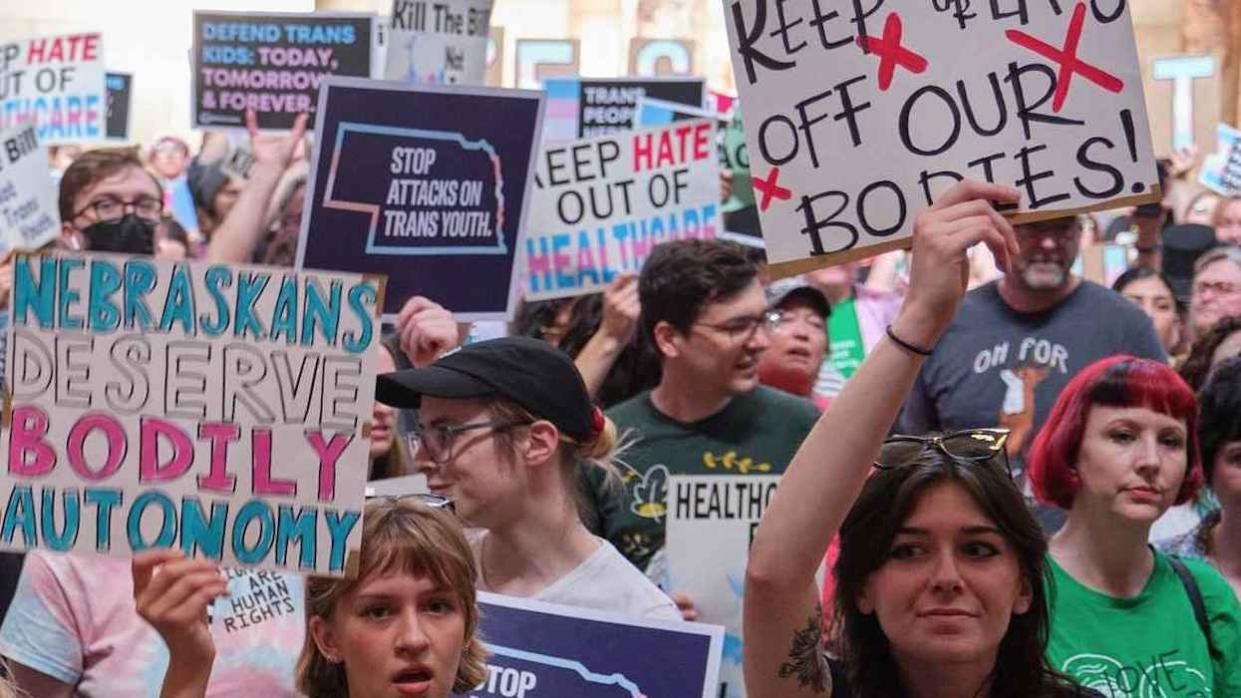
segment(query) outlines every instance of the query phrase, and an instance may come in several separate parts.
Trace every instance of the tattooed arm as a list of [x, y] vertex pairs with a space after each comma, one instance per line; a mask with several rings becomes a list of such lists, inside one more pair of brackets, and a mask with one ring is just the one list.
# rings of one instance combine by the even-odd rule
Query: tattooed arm
[[[861, 489], [871, 465], [920, 368], [922, 358], [885, 338], [879, 343], [807, 437], [787, 469], [755, 536], [748, 563], [744, 608], [746, 685], [749, 698], [796, 698], [831, 695], [830, 678], [821, 653], [821, 615], [814, 575], [831, 541]], [[963, 298], [969, 271], [968, 248], [981, 241], [991, 247], [1002, 267], [1017, 249], [1012, 227], [994, 211], [989, 201], [1016, 201], [1018, 192], [1010, 187], [965, 180], [943, 194], [933, 207], [924, 211], [915, 222], [911, 286], [892, 331], [906, 343], [931, 348], [946, 329]]]

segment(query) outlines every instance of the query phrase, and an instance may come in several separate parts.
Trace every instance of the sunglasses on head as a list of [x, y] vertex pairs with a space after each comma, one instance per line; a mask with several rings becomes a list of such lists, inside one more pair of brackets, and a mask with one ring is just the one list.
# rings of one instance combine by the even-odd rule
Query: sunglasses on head
[[410, 500], [416, 501], [431, 509], [444, 509], [455, 514], [455, 506], [453, 500], [445, 496], [429, 493], [411, 493], [400, 495], [368, 495], [365, 501], [383, 501], [395, 503]]
[[885, 441], [874, 464], [876, 468], [890, 470], [907, 467], [915, 463], [930, 449], [938, 449], [960, 464], [984, 464], [997, 458], [1001, 459], [1006, 470], [1012, 475], [1011, 467], [1005, 445], [1010, 432], [1006, 429], [979, 428], [951, 432], [939, 435], [927, 436], [895, 435]]

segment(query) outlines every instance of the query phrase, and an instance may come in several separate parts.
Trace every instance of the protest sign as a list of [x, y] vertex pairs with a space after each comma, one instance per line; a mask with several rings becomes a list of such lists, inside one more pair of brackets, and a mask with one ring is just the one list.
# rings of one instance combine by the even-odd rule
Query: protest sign
[[129, 140], [130, 112], [132, 97], [132, 74], [108, 72], [105, 77], [106, 95], [106, 104], [105, 135], [108, 140]]
[[674, 39], [658, 39], [635, 37], [629, 43], [628, 73], [633, 76], [654, 77], [689, 75], [693, 74], [694, 41]]
[[563, 140], [601, 135], [633, 129], [636, 121], [636, 104], [641, 97], [649, 97], [701, 108], [705, 98], [705, 81], [701, 78], [622, 78], [602, 80], [576, 77], [560, 78], [547, 78], [544, 84], [548, 94], [548, 117], [544, 134], [546, 140]]
[[320, 144], [311, 171], [297, 257], [297, 267], [388, 274], [389, 284], [383, 307], [385, 315], [393, 315], [410, 296], [428, 296], [466, 320], [509, 319], [516, 302], [513, 275], [514, 260], [524, 233], [538, 137], [544, 106], [542, 93], [502, 89], [426, 86], [415, 88], [392, 82], [328, 78], [320, 95], [316, 143]]
[[[580, 39], [517, 39], [515, 43], [515, 73], [516, 87], [523, 89], [543, 89], [545, 80], [551, 77], [570, 77], [580, 73]], [[576, 105], [567, 101], [557, 102], [548, 100], [548, 119], [552, 118], [553, 104], [564, 113], [564, 118], [572, 120], [572, 126], [565, 138], [576, 138]]]
[[0, 254], [5, 254], [12, 250], [33, 250], [58, 237], [60, 233], [60, 222], [58, 205], [58, 188], [51, 178], [47, 149], [43, 148], [36, 135], [38, 128], [35, 124], [25, 124], [0, 132], [0, 249]]
[[298, 273], [287, 269], [157, 261], [148, 257], [66, 255], [38, 257], [22, 255], [15, 262], [2, 448], [9, 458], [0, 485], [3, 513], [0, 548], [87, 551], [126, 556], [151, 547], [173, 547], [232, 566], [257, 566], [333, 575], [352, 574], [350, 556], [358, 550], [379, 337], [375, 310], [383, 283], [371, 277]]
[[37, 138], [44, 146], [77, 141], [103, 139], [105, 134], [106, 105], [102, 38], [99, 33], [80, 33], [34, 38], [0, 45], [0, 131], [7, 131], [19, 124], [33, 122], [37, 127]]
[[718, 224], [719, 177], [714, 125], [711, 120], [678, 121], [664, 127], [545, 145], [539, 156], [530, 222], [523, 250], [526, 300], [537, 300], [599, 292], [620, 272], [638, 272], [655, 245], [667, 240], [715, 237]]
[[1154, 151], [1157, 156], [1166, 157], [1178, 150], [1198, 145], [1204, 150], [1209, 147], [1220, 112], [1220, 78], [1216, 57], [1207, 55], [1173, 55], [1154, 58], [1144, 65], [1144, 74], [1146, 101], [1152, 133]]
[[1073, 266], [1073, 272], [1089, 280], [1110, 288], [1117, 278], [1129, 268], [1130, 262], [1130, 248], [1123, 245], [1106, 243], [1090, 245], [1082, 248], [1078, 259]]
[[1234, 196], [1241, 192], [1241, 131], [1222, 123], [1217, 125], [1217, 150], [1205, 158], [1200, 169], [1199, 182], [1204, 186], [1224, 196]]
[[779, 0], [729, 1], [726, 13], [733, 63], [742, 102], [754, 186], [772, 272], [785, 275], [907, 246], [916, 214], [961, 177], [984, 179], [1015, 186], [1023, 197], [1012, 219], [1020, 222], [1156, 201], [1160, 196], [1128, 3], [1120, 2], [978, 4], [877, 2], [829, 11], [814, 3], [791, 7]]
[[742, 670], [742, 622], [745, 570], [751, 538], [779, 482], [779, 476], [761, 475], [721, 475], [689, 476], [673, 475], [668, 478], [666, 516], [666, 552], [670, 590], [691, 597], [702, 621], [723, 625], [725, 630], [724, 650], [721, 671], [721, 698], [744, 698], [745, 692]]
[[723, 112], [691, 107], [664, 100], [643, 97], [638, 101], [636, 109], [636, 128], [647, 128], [695, 118], [710, 118], [716, 121], [718, 145], [721, 169], [729, 173], [732, 190], [727, 200], [722, 203], [721, 211], [727, 214], [754, 204], [753, 192], [749, 177], [749, 163], [739, 111]]
[[320, 84], [330, 75], [370, 77], [373, 71], [378, 37], [374, 15], [342, 13], [226, 13], [195, 11], [193, 27], [193, 128], [243, 128], [246, 109], [255, 109], [259, 129], [290, 129], [298, 113], [310, 112], [310, 126], [315, 125], [315, 105]]
[[488, 34], [493, 0], [392, 0], [391, 34], [388, 46], [384, 75], [386, 79], [413, 85], [440, 84], [483, 85], [487, 69]]
[[461, 695], [467, 698], [486, 698], [493, 696], [541, 698], [662, 698], [715, 698], [723, 629], [698, 623], [645, 621], [625, 616], [480, 592], [478, 597], [481, 614], [480, 632], [489, 651], [488, 676], [480, 686]]

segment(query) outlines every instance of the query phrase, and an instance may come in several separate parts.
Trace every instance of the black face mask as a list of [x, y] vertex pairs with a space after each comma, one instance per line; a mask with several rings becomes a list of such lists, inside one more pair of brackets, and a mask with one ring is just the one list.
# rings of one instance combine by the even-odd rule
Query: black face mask
[[87, 243], [87, 249], [91, 251], [154, 255], [154, 245], [155, 223], [130, 213], [114, 221], [99, 221], [82, 230]]

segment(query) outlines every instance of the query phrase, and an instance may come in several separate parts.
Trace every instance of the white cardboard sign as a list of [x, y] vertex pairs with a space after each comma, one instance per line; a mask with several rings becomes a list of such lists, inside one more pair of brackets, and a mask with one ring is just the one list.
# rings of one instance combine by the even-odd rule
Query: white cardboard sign
[[1023, 195], [1015, 220], [1033, 220], [1158, 200], [1156, 171], [1128, 3], [1123, 0], [981, 3], [878, 0], [867, 4], [724, 0], [734, 71], [742, 102], [751, 168], [769, 258], [778, 276], [907, 245], [917, 213], [962, 176], [1015, 185]]

